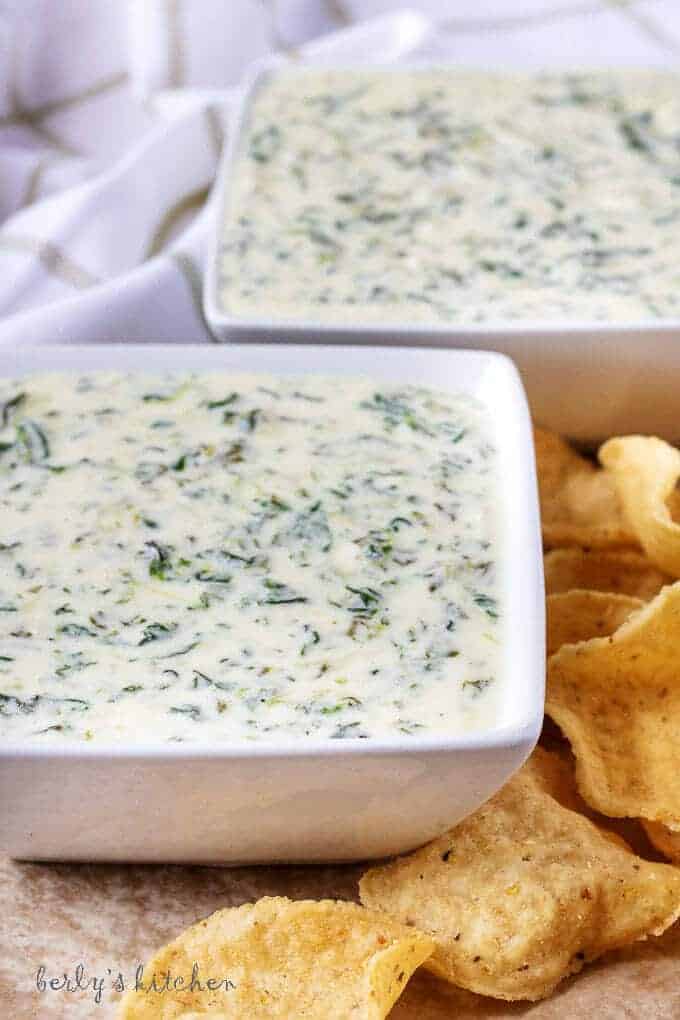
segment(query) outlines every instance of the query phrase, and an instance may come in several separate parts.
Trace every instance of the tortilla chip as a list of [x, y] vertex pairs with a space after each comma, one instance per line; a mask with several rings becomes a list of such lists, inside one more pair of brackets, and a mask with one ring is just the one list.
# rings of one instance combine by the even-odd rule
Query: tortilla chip
[[564, 762], [563, 781], [553, 789], [553, 793], [562, 805], [587, 817], [602, 831], [619, 838], [638, 856], [653, 861], [659, 861], [660, 857], [648, 837], [640, 819], [622, 818], [612, 818], [604, 815], [592, 808], [581, 796], [576, 785], [575, 776], [575, 760], [568, 743], [555, 723], [546, 716], [543, 725], [553, 726], [559, 737], [552, 745], [545, 743], [543, 733], [540, 739], [540, 747], [552, 752]]
[[[598, 457], [612, 475], [627, 519], [637, 538], [651, 560], [674, 578], [680, 578], [680, 525], [673, 520], [672, 509], [677, 510], [676, 486], [680, 477], [680, 451], [656, 437], [629, 436], [610, 440], [601, 447]], [[673, 504], [672, 508], [667, 504], [670, 499]]]
[[670, 865], [649, 863], [635, 856], [622, 839], [602, 830], [570, 807], [578, 802], [569, 764], [538, 747], [524, 768], [480, 810], [440, 838], [412, 854], [366, 872], [360, 883], [361, 902], [432, 934], [437, 948], [424, 966], [457, 985], [495, 998], [536, 1000], [549, 994], [563, 978], [581, 969], [584, 963], [611, 949], [666, 930], [680, 914], [680, 871]]
[[[222, 1020], [287, 1020], [302, 1016], [315, 1020], [383, 1020], [415, 970], [433, 950], [431, 938], [353, 903], [333, 901], [296, 901], [273, 897], [237, 908], [221, 910], [188, 929], [175, 940], [160, 950], [144, 968], [145, 991], [130, 991], [121, 1002], [119, 1020], [174, 1020], [192, 1013]], [[185, 978], [185, 987], [157, 992], [147, 990], [154, 974], [161, 985], [169, 971], [172, 980]], [[203, 988], [189, 987], [195, 966]], [[208, 978], [221, 983], [217, 990], [206, 989]]]
[[680, 864], [680, 830], [674, 831], [661, 823], [648, 821], [642, 819], [642, 824], [649, 839], [653, 846], [676, 864]]
[[570, 590], [557, 594], [549, 595], [546, 602], [547, 618], [547, 654], [551, 655], [564, 644], [581, 642], [596, 637], [609, 636], [630, 617], [631, 613], [645, 605], [642, 600], [630, 596], [597, 591], [579, 590]]
[[624, 516], [613, 480], [608, 473], [578, 454], [560, 437], [543, 429], [535, 428], [534, 436], [543, 536], [546, 547], [575, 545], [602, 548], [636, 545], [636, 538]]
[[630, 550], [587, 550], [569, 548], [553, 550], [545, 555], [544, 564], [546, 594], [556, 594], [577, 589], [615, 593], [635, 597], [646, 601], [654, 597], [671, 580], [640, 553]]
[[654, 600], [637, 612], [610, 637], [596, 638], [578, 645], [565, 645], [549, 659], [546, 710], [570, 740], [577, 764], [576, 777], [583, 797], [597, 810], [612, 817], [639, 817], [680, 828], [680, 583], [665, 588]]

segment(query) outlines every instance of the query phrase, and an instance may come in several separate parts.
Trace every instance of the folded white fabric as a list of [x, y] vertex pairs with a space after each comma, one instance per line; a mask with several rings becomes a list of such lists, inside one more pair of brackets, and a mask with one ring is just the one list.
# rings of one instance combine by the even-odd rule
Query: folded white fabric
[[[98, 342], [120, 340], [203, 341], [213, 339], [202, 312], [201, 287], [206, 240], [213, 226], [215, 202], [208, 201], [224, 134], [242, 76], [253, 61], [275, 52], [285, 59], [315, 60], [327, 55], [359, 61], [393, 61], [411, 55], [485, 66], [543, 66], [573, 64], [674, 65], [680, 53], [680, 6], [673, 0], [561, 0], [410, 0], [421, 16], [389, 13], [401, 5], [393, 0], [128, 0], [0, 0], [0, 343]], [[423, 13], [439, 21], [434, 34]]]

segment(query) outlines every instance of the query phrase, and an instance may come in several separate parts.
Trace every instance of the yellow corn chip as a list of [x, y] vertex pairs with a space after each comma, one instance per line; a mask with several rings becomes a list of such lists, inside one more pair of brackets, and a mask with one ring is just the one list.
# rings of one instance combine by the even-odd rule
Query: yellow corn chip
[[577, 545], [600, 548], [636, 545], [636, 539], [623, 514], [613, 480], [608, 473], [577, 454], [561, 437], [537, 427], [534, 434], [543, 535], [546, 547]]
[[680, 582], [666, 588], [651, 602], [638, 611], [610, 637], [596, 638], [578, 645], [565, 645], [549, 659], [546, 710], [569, 739], [577, 762], [576, 774], [579, 788], [586, 801], [602, 813], [615, 817], [640, 817], [680, 828]]
[[551, 655], [564, 644], [581, 642], [591, 638], [610, 635], [627, 620], [631, 613], [645, 605], [642, 600], [630, 596], [603, 592], [576, 589], [548, 596], [546, 604], [547, 616], [547, 654]]
[[554, 594], [578, 589], [622, 594], [646, 600], [653, 598], [671, 580], [640, 553], [630, 550], [588, 550], [568, 548], [552, 550], [545, 555], [544, 564], [546, 594]]
[[680, 578], [680, 525], [674, 521], [669, 501], [677, 508], [676, 484], [680, 478], [680, 452], [659, 438], [638, 436], [611, 439], [600, 448], [599, 459], [612, 475], [628, 521], [637, 539], [653, 562], [674, 578]]
[[559, 737], [545, 743], [545, 732], [541, 734], [540, 745], [543, 749], [552, 752], [563, 761], [563, 770], [556, 775], [556, 781], [551, 792], [562, 805], [587, 817], [603, 832], [621, 840], [638, 856], [648, 859], [655, 860], [654, 849], [640, 819], [622, 818], [612, 818], [604, 815], [592, 808], [582, 797], [578, 791], [575, 779], [575, 761], [568, 742], [555, 723], [546, 716], [544, 720], [544, 732], [546, 726], [553, 726]]
[[[415, 969], [430, 955], [434, 945], [429, 937], [352, 903], [332, 901], [295, 901], [273, 897], [237, 908], [221, 910], [190, 928], [159, 951], [143, 969], [144, 990], [130, 991], [121, 1002], [119, 1020], [173, 1020], [192, 1015], [220, 1020], [291, 1020], [298, 1017], [321, 1020], [381, 1020], [387, 1015]], [[157, 987], [168, 981], [169, 987], [161, 991], [148, 990], [155, 974]], [[219, 986], [210, 990], [208, 981]]]
[[578, 802], [568, 763], [538, 747], [525, 767], [480, 810], [440, 838], [412, 854], [366, 872], [360, 883], [361, 902], [432, 934], [437, 949], [424, 966], [453, 983], [482, 994], [510, 1000], [543, 998], [565, 977], [608, 950], [665, 930], [680, 915], [680, 871], [670, 865], [649, 863], [635, 856], [622, 839], [601, 829], [571, 808]]
[[675, 863], [680, 864], [680, 830], [674, 831], [660, 823], [647, 821], [643, 819], [642, 824], [650, 841], [658, 850]]

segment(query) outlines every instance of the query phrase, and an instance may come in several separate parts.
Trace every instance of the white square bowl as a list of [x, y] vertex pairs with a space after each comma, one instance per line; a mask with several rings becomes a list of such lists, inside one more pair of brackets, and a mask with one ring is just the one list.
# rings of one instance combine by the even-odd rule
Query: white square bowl
[[300, 375], [364, 376], [474, 394], [492, 411], [495, 442], [499, 450], [505, 621], [499, 682], [503, 700], [497, 727], [475, 734], [379, 741], [303, 741], [295, 745], [122, 745], [4, 746], [0, 748], [0, 850], [22, 860], [117, 860], [225, 864], [285, 861], [336, 861], [376, 857], [405, 851], [431, 839], [477, 808], [508, 779], [532, 750], [542, 725], [544, 686], [544, 602], [539, 514], [530, 422], [522, 384], [512, 363], [502, 355], [474, 352], [298, 346], [201, 347], [121, 344], [106, 346], [5, 349], [0, 374], [9, 377], [44, 371], [245, 371]]
[[607, 323], [574, 319], [564, 320], [490, 321], [480, 324], [431, 322], [339, 323], [276, 319], [263, 307], [260, 314], [249, 318], [230, 314], [220, 301], [220, 255], [230, 188], [254, 101], [260, 91], [280, 71], [305, 73], [312, 65], [342, 70], [395, 70], [395, 64], [360, 64], [321, 55], [297, 68], [280, 59], [269, 58], [255, 65], [247, 78], [222, 157], [215, 188], [214, 219], [211, 228], [203, 284], [204, 313], [215, 338], [224, 341], [409, 345], [495, 351], [511, 356], [521, 372], [534, 419], [549, 428], [589, 445], [621, 432], [650, 432], [674, 442], [680, 440], [675, 381], [680, 373], [680, 318]]

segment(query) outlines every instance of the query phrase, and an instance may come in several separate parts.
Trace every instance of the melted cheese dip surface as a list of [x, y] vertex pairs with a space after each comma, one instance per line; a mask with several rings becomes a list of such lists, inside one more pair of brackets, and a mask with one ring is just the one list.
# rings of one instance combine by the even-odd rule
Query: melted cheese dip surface
[[229, 192], [220, 263], [220, 293], [224, 310], [235, 317], [332, 323], [479, 323], [510, 320], [636, 321], [680, 316], [680, 264], [677, 240], [680, 227], [680, 80], [673, 73], [635, 72], [506, 76], [438, 70], [374, 71], [315, 71], [277, 74], [256, 96]]
[[95, 373], [84, 377], [47, 375], [0, 382], [0, 740], [60, 743], [75, 741], [250, 741], [446, 734], [494, 726], [497, 720], [499, 651], [503, 621], [499, 558], [496, 454], [487, 409], [470, 397], [366, 380], [219, 375], [147, 377]]

